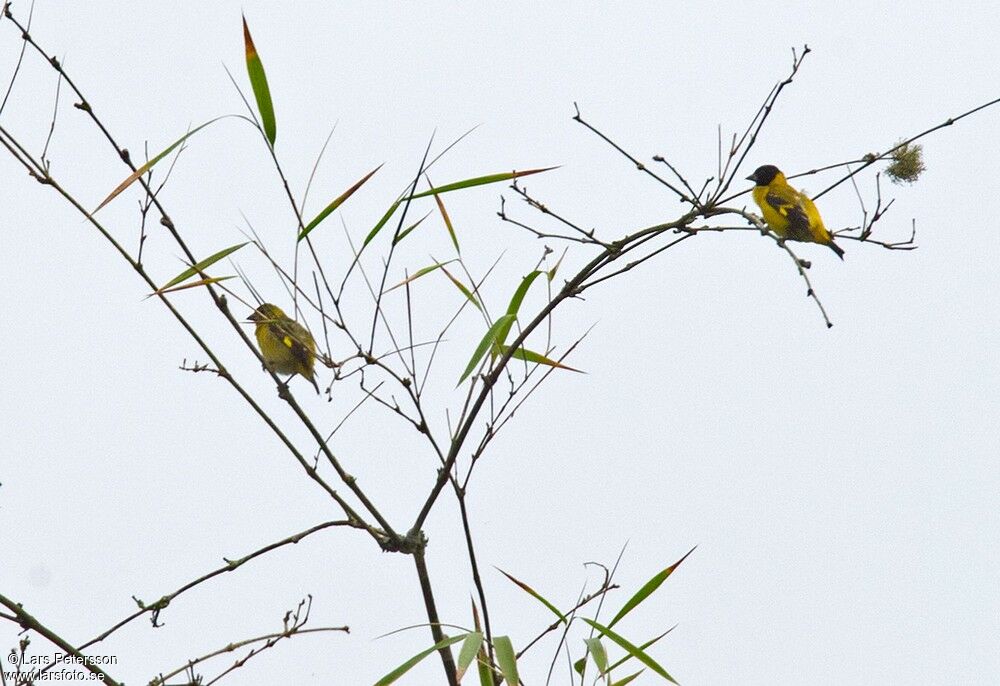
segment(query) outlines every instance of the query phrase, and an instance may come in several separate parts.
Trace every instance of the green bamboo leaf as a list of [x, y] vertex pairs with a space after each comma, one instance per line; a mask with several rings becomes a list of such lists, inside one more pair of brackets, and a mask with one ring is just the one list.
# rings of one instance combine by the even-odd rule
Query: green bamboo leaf
[[[536, 352], [520, 347], [513, 352], [512, 357], [518, 359], [528, 362], [548, 366], [578, 373], [585, 373], [580, 370], [570, 367], [559, 362], [546, 357]], [[505, 355], [510, 348], [509, 346], [501, 345], [496, 347], [500, 355]]]
[[556, 615], [563, 624], [567, 623], [566, 617], [550, 602], [525, 583], [517, 579], [502, 569], [496, 568], [512, 582], [541, 603], [554, 614]]
[[519, 285], [511, 299], [507, 312], [516, 315], [531, 284], [542, 272], [535, 270], [528, 274]]
[[[508, 306], [507, 313], [515, 318], [531, 284], [542, 273], [536, 269], [524, 277], [514, 293]], [[497, 337], [497, 348], [494, 348], [494, 353], [506, 341], [514, 322], [512, 318], [506, 328], [500, 331]]]
[[519, 171], [515, 171], [476, 177], [448, 184], [412, 195], [410, 198], [413, 199], [430, 196], [477, 186], [506, 181], [551, 170], [558, 167], [550, 167]]
[[362, 245], [362, 250], [372, 241], [388, 221], [399, 206], [401, 201], [397, 200], [390, 207], [379, 221], [366, 237]]
[[483, 633], [477, 631], [466, 635], [460, 650], [456, 671], [456, 679], [460, 682], [468, 668], [477, 655], [483, 642]]
[[442, 267], [441, 271], [448, 277], [451, 281], [465, 296], [471, 303], [474, 306], [481, 311], [483, 311], [475, 296], [462, 282], [449, 272], [446, 268]]
[[519, 678], [515, 653], [509, 636], [499, 636], [494, 639], [493, 643], [497, 661], [504, 678], [509, 686], [519, 686]]
[[152, 293], [148, 297], [184, 290], [200, 286], [212, 284], [231, 279], [237, 277], [233, 276], [224, 276], [222, 277], [214, 277], [201, 279], [194, 282], [171, 288], [165, 288], [158, 289]]
[[395, 237], [393, 241], [393, 245], [397, 244], [401, 241], [410, 233], [415, 229], [430, 215], [430, 211], [421, 218], [401, 232]]
[[[399, 283], [386, 290], [385, 292], [389, 292], [434, 271], [443, 267], [443, 266], [449, 262], [441, 263], [436, 262], [435, 264], [422, 268]], [[453, 259], [448, 262], [454, 261]]]
[[[434, 197], [440, 213], [450, 236], [457, 253], [461, 254], [460, 248], [454, 228], [449, 215], [439, 194], [435, 194]], [[427, 177], [428, 184], [433, 191], [433, 185], [430, 181], [429, 177]]]
[[563, 259], [565, 256], [567, 251], [565, 249], [563, 253], [552, 268], [546, 272], [548, 281], [551, 283], [554, 279]]
[[189, 138], [202, 129], [217, 121], [235, 115], [224, 115], [210, 120], [189, 131], [174, 142], [165, 149], [138, 168], [114, 189], [98, 206], [91, 214], [94, 214], [106, 205], [118, 195]]
[[[639, 646], [639, 649], [644, 651], [668, 634], [676, 627], [676, 625], [658, 636], [646, 642]], [[608, 671], [612, 671], [634, 657], [627, 654], [609, 667]]]
[[186, 269], [159, 289], [161, 291], [172, 287], [184, 281], [194, 275], [204, 271], [204, 269], [234, 252], [245, 246], [248, 242], [244, 242], [224, 249], [197, 263], [190, 268]]
[[675, 684], [678, 683], [656, 661], [641, 649], [610, 629], [592, 620], [584, 618], [583, 621], [607, 637], [616, 644], [662, 677]]
[[311, 221], [306, 225], [300, 233], [297, 240], [301, 241], [328, 216], [350, 197], [384, 165], [379, 165], [334, 200], [325, 208]]
[[621, 619], [659, 588], [659, 587], [688, 556], [694, 551], [697, 546], [695, 546], [678, 561], [656, 574], [639, 589], [623, 606], [607, 626], [612, 627]]
[[573, 663], [573, 668], [576, 672], [582, 676], [584, 674], [586, 663], [586, 656], [579, 659]]
[[608, 658], [606, 650], [599, 638], [588, 638], [584, 639], [587, 649], [599, 671], [602, 675], [607, 671], [608, 665]]
[[272, 148], [276, 138], [276, 123], [272, 101], [265, 72], [251, 36], [245, 17], [243, 17], [243, 29], [248, 76], [254, 93], [265, 134]]
[[494, 686], [492, 675], [492, 671], [487, 664], [488, 659], [485, 649], [481, 648], [479, 654], [477, 661], [477, 666], [480, 683], [480, 686]]
[[[481, 644], [478, 653], [477, 666], [480, 682], [480, 686], [494, 686], [492, 669], [489, 663], [485, 645]], [[478, 610], [473, 599], [471, 604], [475, 628], [477, 632], [482, 632]]]
[[465, 639], [468, 634], [462, 634], [457, 636], [444, 639], [433, 646], [419, 653], [402, 664], [384, 676], [376, 682], [374, 686], [387, 686], [395, 682], [403, 675], [413, 667], [429, 655], [443, 648], [448, 647], [457, 642]]
[[459, 385], [473, 372], [487, 351], [495, 345], [497, 335], [499, 331], [513, 321], [513, 315], [506, 314], [497, 319], [487, 332], [477, 347], [467, 367], [460, 378]]
[[644, 672], [646, 670], [640, 670], [640, 671], [625, 677], [622, 679], [614, 682], [611, 686], [625, 686], [631, 682]]

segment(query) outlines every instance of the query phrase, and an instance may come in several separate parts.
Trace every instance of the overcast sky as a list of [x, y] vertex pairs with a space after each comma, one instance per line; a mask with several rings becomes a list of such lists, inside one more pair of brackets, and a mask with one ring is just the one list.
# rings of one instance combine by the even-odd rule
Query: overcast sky
[[[554, 373], [494, 444], [474, 476], [468, 499], [496, 631], [523, 647], [552, 616], [493, 569], [500, 566], [566, 609], [593, 573], [584, 562], [612, 563], [627, 542], [610, 608], [696, 544], [696, 553], [620, 628], [638, 642], [679, 624], [651, 653], [683, 684], [989, 684], [1000, 674], [1000, 462], [996, 203], [1000, 108], [989, 109], [923, 140], [927, 171], [915, 186], [882, 185], [895, 204], [877, 227], [886, 240], [905, 238], [916, 219], [918, 251], [897, 253], [844, 240], [845, 262], [820, 245], [797, 247], [835, 326], [828, 331], [785, 253], [752, 231], [701, 235], [560, 309], [553, 332], [560, 350], [595, 325], [568, 362], [588, 374]], [[324, 137], [337, 125], [306, 205], [310, 217], [378, 163], [385, 168], [338, 212], [355, 241], [363, 237], [411, 176], [432, 132], [439, 148], [475, 125], [480, 127], [433, 168], [435, 184], [516, 168], [563, 165], [526, 183], [540, 200], [606, 239], [680, 215], [684, 207], [572, 119], [574, 101], [588, 120], [645, 161], [660, 153], [698, 181], [715, 173], [717, 132], [741, 131], [803, 43], [813, 49], [746, 163], [802, 171], [875, 152], [1000, 95], [993, 3], [399, 3], [349, 2], [75, 3], [38, 0], [31, 34], [61, 58], [97, 113], [135, 158], [164, 147], [195, 124], [244, 109], [222, 65], [246, 88], [240, 13], [245, 12], [269, 77], [276, 108], [278, 153], [299, 198]], [[51, 190], [33, 182], [7, 154], [0, 155], [0, 253], [5, 257], [0, 302], [7, 332], [0, 399], [0, 590], [71, 641], [83, 642], [133, 611], [132, 594], [150, 602], [220, 563], [339, 514], [225, 382], [177, 368], [204, 355], [111, 247]], [[314, 626], [349, 624], [352, 633], [297, 637], [231, 675], [228, 684], [367, 684], [431, 642], [424, 628], [376, 640], [381, 634], [426, 621], [410, 558], [385, 554], [358, 532], [331, 530], [264, 558], [179, 598], [163, 615], [160, 630], [138, 622], [95, 649], [120, 660], [112, 675], [134, 684], [237, 639], [280, 629], [282, 614], [311, 592]], [[295, 225], [267, 152], [246, 124], [230, 118], [193, 137], [162, 197], [173, 219], [200, 257], [243, 240], [244, 214], [282, 260], [290, 259]], [[333, 447], [394, 523], [408, 527], [433, 481], [436, 460], [397, 417], [367, 405], [338, 434]], [[504, 254], [484, 293], [496, 312], [541, 254], [544, 243], [497, 220], [500, 185], [446, 196], [467, 264], [478, 275]], [[92, 208], [128, 173], [64, 92], [49, 153], [54, 176]], [[427, 524], [428, 560], [443, 621], [468, 625], [471, 584], [454, 499], [447, 491]], [[173, 298], [283, 425], [295, 420], [204, 293], [188, 291]], [[0, 122], [39, 153], [45, 142], [57, 81], [30, 52]], [[467, 310], [441, 351], [432, 424], [445, 431], [444, 403], [460, 407], [462, 392], [449, 392], [485, 327]], [[432, 214], [424, 231], [394, 257], [390, 280], [452, 254], [440, 219]], [[415, 286], [416, 315], [429, 333], [461, 297], [444, 279], [428, 278]], [[329, 404], [295, 380], [291, 385], [323, 428], [333, 427], [358, 398], [355, 384], [336, 385]], [[145, 249], [147, 268], [162, 283], [182, 269], [178, 250], [154, 221]], [[858, 225], [862, 213], [847, 183], [818, 202], [830, 229]], [[101, 213], [129, 250], [138, 240], [135, 188]], [[317, 244], [338, 276], [349, 261], [339, 216], [317, 228]], [[265, 263], [246, 249], [237, 260], [270, 300], [289, 304]], [[4, 88], [21, 49], [17, 30], [0, 20], [0, 71]], [[534, 648], [521, 667], [525, 684], [543, 684], [554, 644]], [[401, 683], [443, 683], [436, 658]], [[505, 193], [514, 216], [539, 226], [545, 221]], [[16, 644], [15, 626], [0, 623], [0, 652]], [[565, 259], [566, 274], [592, 254], [578, 246]], [[797, 182], [816, 193], [842, 172]], [[871, 202], [874, 176], [863, 174], [858, 187]], [[525, 307], [541, 308], [544, 289], [535, 290]], [[369, 305], [357, 289], [352, 313]]]

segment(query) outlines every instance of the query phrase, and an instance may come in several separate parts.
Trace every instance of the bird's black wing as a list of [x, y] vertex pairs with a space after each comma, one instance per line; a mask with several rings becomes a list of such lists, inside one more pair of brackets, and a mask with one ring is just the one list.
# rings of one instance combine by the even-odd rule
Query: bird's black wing
[[810, 222], [806, 212], [798, 198], [793, 198], [781, 193], [771, 191], [766, 194], [766, 202], [778, 212], [789, 220], [789, 225], [785, 236], [792, 240], [806, 241], [811, 240], [811, 234], [809, 228]]
[[275, 322], [269, 325], [273, 334], [288, 348], [294, 357], [304, 364], [308, 365], [310, 361], [311, 352], [302, 339], [301, 333], [297, 332], [293, 326]]

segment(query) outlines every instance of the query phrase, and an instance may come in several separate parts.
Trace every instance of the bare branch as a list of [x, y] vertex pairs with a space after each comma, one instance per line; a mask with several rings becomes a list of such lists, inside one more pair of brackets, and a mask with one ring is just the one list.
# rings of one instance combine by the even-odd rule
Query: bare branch
[[147, 613], [151, 614], [152, 626], [159, 626], [159, 614], [175, 599], [186, 592], [216, 577], [236, 570], [248, 562], [284, 546], [296, 544], [305, 538], [320, 531], [335, 527], [363, 528], [359, 523], [348, 520], [335, 520], [319, 524], [258, 549], [240, 558], [225, 560], [226, 564], [183, 585], [148, 605], [133, 597], [140, 609], [128, 616], [100, 634], [79, 646], [80, 651], [104, 640], [131, 622]]
[[637, 169], [645, 173], [676, 194], [681, 201], [694, 205], [696, 204], [696, 200], [688, 196], [682, 191], [652, 171], [644, 164], [596, 128], [583, 119], [578, 105], [574, 102], [575, 113], [573, 120], [581, 124], [611, 146], [635, 165]]
[[0, 594], [0, 604], [12, 612], [14, 620], [21, 627], [35, 632], [45, 638], [65, 653], [78, 659], [78, 664], [91, 673], [98, 676], [106, 686], [122, 686], [119, 682], [115, 680], [92, 661], [82, 654], [79, 649], [75, 648], [67, 641], [43, 624], [24, 609], [22, 605]]

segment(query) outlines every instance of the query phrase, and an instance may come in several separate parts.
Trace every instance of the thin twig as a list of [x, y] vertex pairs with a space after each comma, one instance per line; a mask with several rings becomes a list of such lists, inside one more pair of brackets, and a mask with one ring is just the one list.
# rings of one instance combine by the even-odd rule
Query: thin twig
[[664, 179], [651, 170], [643, 163], [591, 124], [582, 118], [578, 104], [574, 102], [575, 115], [571, 118], [581, 124], [611, 146], [622, 155], [635, 165], [637, 169], [643, 172], [676, 194], [679, 198], [682, 201], [694, 204], [694, 200], [690, 198], [682, 191], [669, 182]]
[[[791, 72], [784, 80], [776, 84], [760, 109], [738, 142], [732, 146], [727, 162], [719, 176], [719, 185], [708, 204], [714, 206], [722, 203], [719, 199], [726, 191], [735, 178], [742, 164], [753, 147], [777, 100], [786, 86], [792, 83], [806, 57], [812, 50], [805, 44], [801, 56], [797, 55], [793, 47], [793, 60]], [[741, 151], [734, 166], [730, 169], [730, 163], [738, 151]]]
[[[3, 99], [0, 103], [0, 115], [3, 112], [10, 96], [20, 70], [27, 47], [29, 43], [29, 33], [33, 17], [33, 13], [35, 5], [35, 0], [32, 0], [29, 9], [28, 19], [25, 27], [16, 22], [14, 22], [21, 31], [23, 39], [20, 52]], [[2, 10], [3, 16], [13, 21], [13, 17], [9, 8], [10, 4], [9, 0], [5, 0]]]
[[906, 139], [898, 143], [884, 153], [877, 155], [868, 155], [863, 158], [859, 167], [815, 195], [812, 199], [816, 200], [871, 165], [880, 160], [891, 157], [893, 153], [926, 136], [936, 131], [949, 126], [975, 113], [992, 106], [1000, 102], [1000, 97], [968, 110], [956, 116], [947, 119], [941, 123]]
[[151, 620], [154, 626], [158, 626], [159, 614], [175, 599], [186, 592], [216, 577], [236, 570], [248, 562], [284, 546], [296, 544], [305, 538], [320, 531], [335, 527], [348, 527], [359, 528], [359, 523], [348, 520], [334, 520], [319, 524], [262, 547], [240, 558], [230, 560], [224, 558], [226, 564], [186, 583], [152, 603], [146, 604], [137, 599], [133, 598], [139, 606], [139, 610], [120, 621], [98, 635], [82, 644], [77, 649], [82, 650], [102, 641], [136, 619], [148, 613], [152, 614]]

